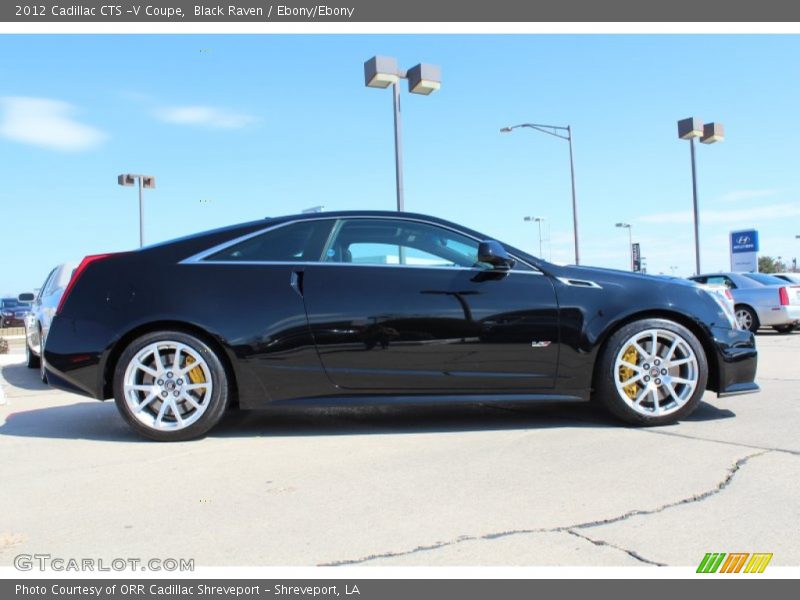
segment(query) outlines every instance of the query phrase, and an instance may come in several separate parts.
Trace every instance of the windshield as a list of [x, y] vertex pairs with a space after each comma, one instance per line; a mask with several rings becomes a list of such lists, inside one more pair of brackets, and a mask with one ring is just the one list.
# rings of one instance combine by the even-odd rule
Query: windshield
[[753, 280], [763, 285], [785, 285], [786, 281], [777, 277], [770, 275], [759, 273], [744, 273], [743, 275], [748, 278]]
[[3, 308], [29, 307], [29, 303], [20, 302], [16, 299], [2, 299], [0, 302], [0, 306]]

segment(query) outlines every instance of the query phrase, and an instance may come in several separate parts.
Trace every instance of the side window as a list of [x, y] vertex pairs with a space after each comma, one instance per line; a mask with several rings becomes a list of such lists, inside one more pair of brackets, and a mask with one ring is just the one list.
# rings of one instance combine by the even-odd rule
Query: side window
[[281, 262], [318, 262], [334, 222], [332, 219], [302, 221], [279, 227], [250, 238], [228, 247], [205, 258], [204, 261]]
[[414, 267], [472, 267], [477, 265], [478, 242], [451, 230], [424, 223], [394, 219], [365, 219], [346, 219], [340, 222], [331, 242], [325, 250], [324, 262], [382, 265], [391, 264], [401, 264]]
[[736, 289], [737, 287], [735, 283], [728, 277], [724, 277], [724, 283], [728, 288], [729, 289]]

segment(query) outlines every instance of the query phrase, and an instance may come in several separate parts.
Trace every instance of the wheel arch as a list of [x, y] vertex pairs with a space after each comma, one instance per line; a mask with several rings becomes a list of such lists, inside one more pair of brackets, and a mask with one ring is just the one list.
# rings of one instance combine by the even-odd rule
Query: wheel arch
[[231, 357], [222, 343], [207, 331], [200, 327], [186, 322], [170, 320], [152, 322], [140, 325], [127, 332], [116, 341], [108, 353], [103, 370], [103, 398], [113, 398], [113, 382], [114, 372], [120, 357], [126, 348], [137, 338], [148, 333], [169, 330], [190, 334], [200, 339], [215, 351], [221, 362], [228, 377], [230, 388], [230, 408], [238, 408], [239, 403], [236, 373]]
[[630, 314], [615, 323], [605, 331], [598, 341], [598, 351], [593, 366], [592, 387], [594, 391], [596, 379], [599, 374], [599, 360], [605, 351], [609, 340], [619, 330], [632, 322], [654, 318], [660, 318], [673, 321], [685, 327], [694, 334], [700, 343], [705, 354], [708, 368], [708, 379], [706, 389], [717, 392], [719, 388], [719, 367], [718, 358], [711, 335], [704, 327], [695, 320], [681, 313], [662, 309], [654, 309]]

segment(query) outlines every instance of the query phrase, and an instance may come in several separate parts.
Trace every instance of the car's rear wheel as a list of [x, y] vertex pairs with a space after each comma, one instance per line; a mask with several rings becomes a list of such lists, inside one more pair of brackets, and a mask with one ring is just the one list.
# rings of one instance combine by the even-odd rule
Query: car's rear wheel
[[735, 314], [737, 321], [742, 329], [748, 330], [754, 333], [759, 329], [760, 324], [756, 313], [748, 306], [741, 305], [735, 307]]
[[114, 376], [114, 394], [117, 407], [130, 426], [145, 437], [160, 441], [179, 441], [204, 436], [221, 418], [229, 401], [229, 385], [226, 372], [218, 356], [204, 341], [192, 335], [176, 331], [164, 331], [146, 334], [132, 342], [123, 352], [116, 366]]
[[595, 382], [595, 393], [610, 411], [625, 422], [638, 425], [662, 425], [675, 422], [689, 415], [701, 401], [708, 379], [707, 359], [701, 344], [692, 332], [678, 323], [664, 319], [645, 319], [628, 324], [612, 335], [605, 346], [599, 361]]
[[26, 339], [25, 347], [26, 363], [27, 367], [32, 369], [40, 367], [40, 357], [32, 352], [28, 343]]

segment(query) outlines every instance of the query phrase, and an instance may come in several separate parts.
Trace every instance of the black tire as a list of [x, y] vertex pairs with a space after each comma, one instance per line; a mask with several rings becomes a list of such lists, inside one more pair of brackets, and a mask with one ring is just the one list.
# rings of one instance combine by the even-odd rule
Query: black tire
[[773, 326], [774, 330], [779, 333], [783, 334], [787, 334], [793, 331], [795, 327], [793, 324], [787, 324], [789, 325]]
[[[636, 321], [626, 325], [613, 334], [604, 345], [596, 364], [593, 397], [602, 402], [611, 413], [624, 422], [638, 426], [654, 426], [671, 424], [686, 417], [694, 411], [701, 401], [706, 388], [708, 377], [708, 367], [706, 355], [701, 344], [695, 335], [684, 326], [670, 320], [653, 318]], [[680, 338], [690, 347], [696, 358], [697, 365], [696, 386], [692, 394], [684, 404], [672, 412], [660, 415], [648, 415], [635, 411], [621, 395], [616, 386], [614, 369], [617, 355], [630, 343], [631, 338], [645, 331], [654, 329], [661, 330]]]
[[40, 357], [32, 352], [29, 345], [26, 340], [25, 348], [26, 350], [26, 366], [31, 369], [40, 368]]
[[[136, 432], [143, 436], [156, 441], [183, 441], [202, 437], [220, 421], [229, 403], [231, 388], [225, 368], [214, 350], [202, 340], [192, 335], [177, 331], [160, 331], [146, 334], [136, 339], [123, 351], [114, 369], [113, 387], [116, 406], [124, 419]], [[125, 372], [132, 359], [142, 350], [155, 342], [176, 342], [187, 346], [205, 361], [211, 378], [212, 388], [205, 410], [199, 418], [188, 426], [179, 429], [163, 430], [145, 424], [135, 416], [125, 397], [124, 390]], [[152, 403], [161, 403], [157, 397]]]
[[758, 331], [760, 324], [758, 317], [754, 310], [748, 306], [744, 305], [738, 305], [734, 308], [737, 315], [737, 320], [739, 320], [739, 312], [746, 316], [745, 317], [746, 322], [750, 325], [743, 324], [740, 320], [740, 326], [745, 328], [754, 333]]

